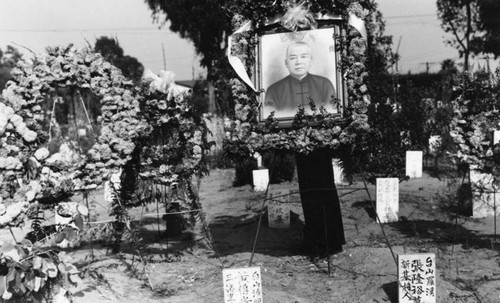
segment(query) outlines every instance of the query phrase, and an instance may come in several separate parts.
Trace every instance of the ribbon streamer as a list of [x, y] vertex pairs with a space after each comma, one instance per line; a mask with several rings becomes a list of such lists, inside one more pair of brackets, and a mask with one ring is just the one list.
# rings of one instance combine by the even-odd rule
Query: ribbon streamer
[[[257, 91], [253, 83], [248, 74], [244, 65], [241, 60], [237, 57], [232, 55], [231, 51], [235, 35], [242, 33], [251, 29], [251, 21], [248, 21], [232, 34], [228, 38], [227, 56], [230, 64], [236, 73], [253, 91]], [[348, 24], [356, 29], [367, 42], [367, 33], [365, 25], [365, 22], [354, 14], [350, 13], [349, 15]], [[329, 19], [333, 18], [329, 15], [322, 16], [317, 16], [321, 19]], [[283, 20], [282, 18], [273, 18], [273, 23], [280, 19]]]
[[349, 13], [349, 15], [348, 24], [356, 29], [361, 35], [364, 39], [366, 42], [367, 40], [367, 33], [364, 20], [363, 20], [352, 13]]
[[244, 65], [241, 60], [237, 57], [232, 55], [231, 52], [234, 36], [243, 32], [248, 31], [251, 27], [251, 21], [249, 21], [228, 37], [227, 56], [230, 64], [233, 68], [237, 75], [254, 91], [256, 91], [253, 83], [248, 74]]

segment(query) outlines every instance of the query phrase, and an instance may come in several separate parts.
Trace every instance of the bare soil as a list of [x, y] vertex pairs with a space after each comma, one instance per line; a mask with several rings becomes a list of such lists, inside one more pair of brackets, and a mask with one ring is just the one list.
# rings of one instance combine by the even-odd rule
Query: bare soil
[[[393, 256], [404, 253], [432, 252], [436, 254], [437, 282], [437, 302], [500, 302], [500, 246], [494, 230], [494, 217], [454, 221], [440, 206], [440, 193], [446, 191], [447, 183], [426, 175], [421, 178], [400, 183], [400, 222], [380, 225], [375, 222], [373, 207], [361, 182], [348, 186], [338, 186], [347, 243], [343, 252], [330, 257], [330, 270], [326, 258], [310, 257], [301, 250], [303, 219], [300, 202], [292, 203], [292, 220], [290, 229], [269, 229], [265, 215], [262, 219], [253, 257], [252, 253], [264, 197], [263, 192], [254, 192], [250, 186], [233, 187], [234, 170], [213, 170], [201, 182], [200, 195], [213, 241], [193, 239], [187, 235], [169, 239], [165, 235], [165, 221], [155, 215], [157, 205], [151, 205], [148, 209], [132, 210], [133, 225], [140, 231], [140, 255], [130, 243], [124, 243], [120, 254], [111, 254], [105, 240], [82, 243], [79, 248], [66, 250], [81, 270], [85, 285], [74, 292], [73, 302], [142, 302], [210, 303], [223, 302], [222, 268], [248, 267], [252, 258], [252, 265], [260, 266], [262, 274], [263, 301], [267, 303], [372, 302], [397, 302], [397, 267]], [[90, 198], [98, 213], [97, 222], [109, 219], [107, 206], [102, 199], [102, 192], [94, 192]], [[270, 186], [298, 190], [297, 181]], [[369, 186], [370, 197], [375, 200], [375, 187]], [[1, 235], [1, 240], [7, 239], [11, 234]], [[16, 230], [16, 234], [22, 234], [24, 230]], [[106, 223], [101, 223], [103, 234]], [[95, 230], [100, 224], [93, 224]]]

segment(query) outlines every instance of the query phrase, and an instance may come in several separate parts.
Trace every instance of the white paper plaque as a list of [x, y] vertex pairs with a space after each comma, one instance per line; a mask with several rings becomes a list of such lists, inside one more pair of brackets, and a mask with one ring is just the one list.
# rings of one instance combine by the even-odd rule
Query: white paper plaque
[[380, 221], [380, 223], [385, 223], [398, 221], [399, 203], [399, 178], [376, 178], [376, 211]]
[[268, 195], [268, 223], [270, 228], [290, 228], [290, 211], [289, 194], [289, 190], [270, 189]]
[[398, 285], [399, 303], [413, 303], [417, 302], [424, 303], [436, 303], [436, 276], [435, 255], [432, 253], [427, 253], [423, 254], [412, 254], [398, 255]]
[[423, 164], [423, 152], [421, 151], [407, 151], [406, 154], [406, 175], [413, 179], [414, 178], [421, 178], [422, 176]]
[[251, 267], [248, 268], [223, 269], [223, 277], [224, 299], [224, 303], [263, 303], [262, 295], [261, 274], [260, 267]]
[[268, 169], [261, 169], [257, 170], [253, 170], [253, 176], [254, 190], [257, 191], [266, 191], [267, 187], [269, 183], [269, 173]]

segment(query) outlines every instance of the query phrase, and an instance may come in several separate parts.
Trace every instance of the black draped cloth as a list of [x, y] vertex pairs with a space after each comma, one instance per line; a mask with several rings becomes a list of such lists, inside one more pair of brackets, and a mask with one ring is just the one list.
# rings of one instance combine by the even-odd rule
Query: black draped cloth
[[306, 155], [302, 154], [296, 154], [296, 163], [299, 181], [300, 196], [305, 219], [305, 223], [303, 236], [305, 248], [313, 252], [327, 253], [327, 249], [330, 254], [340, 252], [345, 241], [344, 232], [339, 199], [334, 179], [331, 153], [327, 150], [318, 150]]

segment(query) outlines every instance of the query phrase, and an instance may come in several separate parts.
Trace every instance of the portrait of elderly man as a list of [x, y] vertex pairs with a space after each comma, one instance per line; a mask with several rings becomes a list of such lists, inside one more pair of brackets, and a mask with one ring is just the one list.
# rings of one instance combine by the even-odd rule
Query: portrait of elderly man
[[289, 75], [269, 86], [265, 93], [265, 98], [264, 105], [273, 109], [278, 113], [286, 113], [292, 116], [295, 114], [298, 105], [302, 105], [307, 110], [312, 99], [317, 107], [323, 106], [326, 108], [332, 106], [331, 102], [336, 96], [334, 87], [329, 79], [325, 77], [309, 73], [313, 58], [310, 45], [304, 42], [293, 42], [286, 48], [285, 65], [288, 70]]

